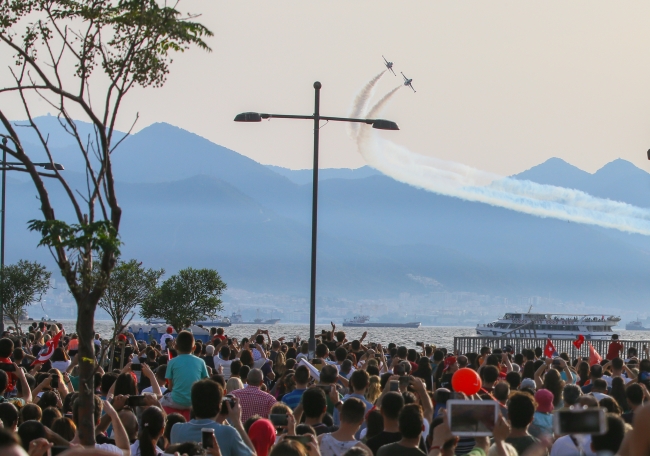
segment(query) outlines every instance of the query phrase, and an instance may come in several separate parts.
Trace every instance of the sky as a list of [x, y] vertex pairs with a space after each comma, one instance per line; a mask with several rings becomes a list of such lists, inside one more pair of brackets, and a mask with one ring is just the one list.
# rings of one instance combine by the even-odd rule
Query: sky
[[[310, 115], [313, 111], [313, 81], [321, 81], [321, 115], [348, 116], [353, 98], [364, 84], [384, 69], [382, 55], [392, 61], [398, 77], [384, 73], [376, 94], [378, 98], [401, 83], [400, 70], [412, 79], [417, 94], [404, 87], [398, 91], [381, 116], [399, 123], [401, 131], [381, 133], [384, 137], [419, 154], [457, 162], [503, 176], [518, 173], [555, 156], [591, 173], [616, 158], [623, 158], [650, 172], [646, 151], [650, 145], [650, 2], [560, 1], [530, 2], [507, 1], [465, 2], [314, 1], [230, 2], [211, 0], [181, 0], [179, 10], [203, 14], [199, 19], [216, 34], [208, 40], [212, 53], [194, 50], [176, 56], [168, 81], [163, 89], [136, 90], [125, 103], [120, 126], [127, 129], [137, 111], [140, 117], [136, 130], [155, 122], [169, 122], [264, 163], [302, 170], [311, 167], [313, 138], [311, 122], [275, 119], [257, 124], [233, 123], [236, 113], [247, 111]], [[321, 128], [321, 167], [356, 168], [365, 164], [344, 124], [330, 123]], [[42, 115], [48, 108], [41, 103]]]

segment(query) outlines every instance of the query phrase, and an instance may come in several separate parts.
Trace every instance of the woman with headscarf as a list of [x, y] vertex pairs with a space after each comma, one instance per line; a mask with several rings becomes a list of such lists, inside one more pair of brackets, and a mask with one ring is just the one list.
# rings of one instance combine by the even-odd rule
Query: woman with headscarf
[[267, 456], [276, 439], [276, 431], [271, 421], [264, 419], [259, 419], [251, 425], [248, 431], [249, 438], [250, 438], [256, 451], [257, 456]]

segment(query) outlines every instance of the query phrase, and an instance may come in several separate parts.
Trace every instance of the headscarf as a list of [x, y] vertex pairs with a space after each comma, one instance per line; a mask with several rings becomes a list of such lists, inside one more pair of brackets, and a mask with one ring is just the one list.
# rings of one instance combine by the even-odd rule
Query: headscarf
[[454, 356], [450, 356], [446, 358], [444, 362], [444, 367], [443, 372], [447, 371], [451, 366], [457, 362], [457, 358]]
[[275, 442], [276, 436], [276, 432], [272, 423], [267, 419], [258, 419], [249, 429], [248, 434], [253, 444], [257, 454], [257, 456], [268, 456], [269, 450]]

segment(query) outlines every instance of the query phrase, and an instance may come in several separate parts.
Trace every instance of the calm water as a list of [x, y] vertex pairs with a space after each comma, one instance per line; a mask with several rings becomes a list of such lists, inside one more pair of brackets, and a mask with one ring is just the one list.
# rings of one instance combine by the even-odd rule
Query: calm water
[[[337, 326], [337, 329], [345, 331], [347, 336], [348, 340], [358, 339], [366, 329], [368, 333], [366, 342], [375, 342], [385, 344], [393, 342], [412, 348], [416, 347], [416, 342], [424, 342], [428, 344], [434, 344], [439, 347], [453, 348], [453, 337], [459, 337], [476, 336], [474, 327], [422, 327], [418, 329], [398, 328], [352, 328]], [[310, 326], [306, 324], [275, 324], [262, 329], [269, 329], [272, 340], [284, 336], [289, 340], [297, 336], [307, 340]], [[253, 325], [234, 325], [225, 329], [228, 336], [237, 338], [250, 337], [258, 328]], [[623, 340], [650, 340], [650, 332], [622, 330], [618, 332]], [[111, 337], [113, 328], [112, 321], [96, 321], [96, 330], [104, 338]], [[71, 320], [61, 320], [68, 332], [72, 332], [76, 322]], [[317, 325], [316, 330], [318, 335], [323, 329], [330, 330], [330, 325]]]

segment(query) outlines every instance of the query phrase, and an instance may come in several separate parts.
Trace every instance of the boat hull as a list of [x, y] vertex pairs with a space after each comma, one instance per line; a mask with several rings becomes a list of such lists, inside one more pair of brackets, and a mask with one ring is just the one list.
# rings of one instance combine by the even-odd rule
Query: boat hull
[[625, 328], [626, 330], [641, 331], [650, 331], [650, 328], [646, 328], [642, 326], [635, 326], [637, 325], [631, 326], [628, 323]]
[[402, 328], [411, 328], [416, 329], [421, 326], [421, 322], [399, 323], [360, 323], [344, 322], [341, 326], [348, 327], [379, 327]]

